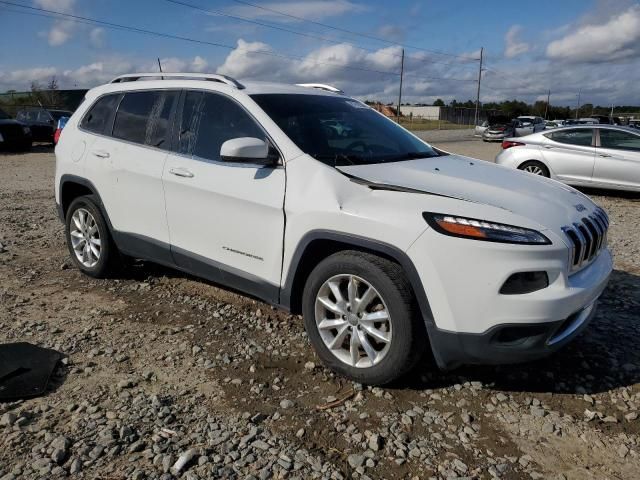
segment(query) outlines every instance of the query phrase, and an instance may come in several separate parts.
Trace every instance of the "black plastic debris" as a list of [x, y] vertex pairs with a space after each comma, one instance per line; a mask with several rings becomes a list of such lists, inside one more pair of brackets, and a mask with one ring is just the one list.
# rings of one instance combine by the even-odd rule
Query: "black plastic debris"
[[0, 401], [14, 400], [35, 397], [44, 394], [58, 362], [63, 358], [63, 354], [55, 350], [43, 348], [27, 343], [13, 343], [9, 344], [0, 344]]

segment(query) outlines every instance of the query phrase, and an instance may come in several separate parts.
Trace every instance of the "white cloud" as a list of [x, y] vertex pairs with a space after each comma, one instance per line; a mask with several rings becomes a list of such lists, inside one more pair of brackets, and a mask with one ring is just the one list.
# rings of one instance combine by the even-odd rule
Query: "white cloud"
[[523, 28], [519, 25], [513, 25], [507, 32], [505, 36], [505, 50], [504, 54], [506, 58], [513, 58], [520, 55], [524, 54], [530, 50], [530, 45], [525, 42], [519, 40], [518, 38]]
[[[50, 30], [45, 34], [50, 46], [57, 47], [66, 43], [72, 36], [75, 26], [74, 22], [62, 20], [54, 20], [53, 24]], [[67, 13], [71, 13], [74, 9], [76, 5], [76, 0], [34, 0], [34, 5], [37, 7], [58, 12]]]
[[96, 27], [91, 30], [89, 34], [89, 40], [92, 47], [97, 48], [103, 48], [105, 45], [105, 32], [104, 28], [100, 27]]
[[237, 48], [229, 53], [223, 64], [218, 67], [217, 73], [223, 74], [239, 78], [262, 78], [266, 77], [271, 80], [287, 77], [289, 65], [287, 60], [279, 57], [257, 53], [255, 52], [273, 52], [270, 46], [261, 42], [247, 42], [240, 38], [237, 43]]
[[75, 0], [35, 0], [34, 4], [38, 7], [45, 9], [57, 11], [69, 11], [73, 8], [75, 4]]
[[633, 5], [628, 9], [609, 18], [605, 23], [583, 25], [560, 39], [551, 42], [546, 49], [547, 56], [551, 59], [574, 63], [585, 62], [597, 63], [628, 59], [640, 56], [640, 5]]
[[261, 9], [249, 6], [242, 6], [232, 7], [228, 12], [247, 18], [255, 19], [260, 18], [265, 18], [273, 21], [284, 22], [292, 22], [297, 20], [293, 18], [280, 15], [274, 12], [283, 12], [289, 15], [317, 21], [331, 17], [339, 16], [349, 13], [356, 13], [364, 11], [368, 8], [363, 5], [357, 4], [347, 0], [307, 0], [305, 1], [281, 1], [265, 3], [260, 4], [266, 9]]

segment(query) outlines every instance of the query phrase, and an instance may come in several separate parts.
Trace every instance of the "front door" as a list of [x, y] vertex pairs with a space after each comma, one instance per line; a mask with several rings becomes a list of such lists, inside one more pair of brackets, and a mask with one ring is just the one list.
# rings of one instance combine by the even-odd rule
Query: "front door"
[[177, 134], [175, 153], [169, 154], [163, 171], [163, 180], [172, 253], [177, 264], [200, 275], [266, 299], [276, 300], [280, 283], [284, 226], [285, 171], [283, 166], [266, 167], [255, 164], [223, 161], [220, 157], [220, 147], [226, 140], [242, 137], [255, 137], [269, 141], [266, 134], [247, 111], [233, 99], [221, 94], [198, 91], [185, 91], [176, 122]]
[[587, 185], [591, 183], [595, 159], [595, 147], [593, 141], [593, 128], [578, 128], [576, 129], [565, 129], [557, 131], [553, 131], [546, 135], [549, 139], [541, 145], [542, 154], [559, 180], [571, 183]]

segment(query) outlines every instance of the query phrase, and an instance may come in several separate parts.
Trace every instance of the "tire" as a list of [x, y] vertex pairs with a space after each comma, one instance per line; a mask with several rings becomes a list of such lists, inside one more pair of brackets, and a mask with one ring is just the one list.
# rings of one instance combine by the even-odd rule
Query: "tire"
[[547, 167], [543, 163], [534, 160], [530, 160], [523, 163], [517, 169], [531, 173], [537, 175], [543, 176], [548, 178], [550, 177], [550, 173]]
[[[328, 257], [317, 265], [307, 279], [302, 302], [305, 328], [312, 344], [321, 360], [332, 370], [359, 383], [371, 385], [384, 385], [396, 380], [413, 368], [424, 352], [428, 342], [424, 325], [419, 317], [411, 286], [399, 265], [381, 257], [358, 251], [342, 251]], [[350, 303], [349, 288], [351, 280], [354, 284], [352, 302], [369, 300], [360, 310], [355, 307], [348, 312], [346, 305]], [[334, 293], [336, 285], [343, 301], [341, 303]], [[374, 289], [369, 296], [364, 294], [370, 287]], [[368, 354], [373, 347], [375, 358]], [[357, 319], [359, 310], [363, 317]], [[330, 348], [331, 341], [337, 344]], [[332, 310], [326, 308], [327, 301]], [[361, 338], [368, 344], [367, 349]]]
[[[84, 273], [95, 278], [106, 278], [120, 270], [120, 262], [119, 253], [114, 243], [106, 222], [99, 208], [97, 199], [92, 195], [77, 197], [68, 208], [65, 219], [65, 236], [71, 258], [76, 267]], [[86, 249], [87, 238], [91, 239], [92, 248]], [[85, 260], [80, 260], [81, 255]]]

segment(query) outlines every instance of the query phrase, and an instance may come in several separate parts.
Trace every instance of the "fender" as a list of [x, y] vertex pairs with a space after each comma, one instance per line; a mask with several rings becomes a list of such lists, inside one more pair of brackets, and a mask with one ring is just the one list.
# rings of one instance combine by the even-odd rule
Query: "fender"
[[428, 300], [417, 271], [407, 254], [398, 248], [384, 242], [364, 237], [328, 230], [313, 230], [304, 235], [297, 246], [290, 263], [285, 284], [281, 287], [280, 298], [280, 304], [285, 308], [290, 309], [292, 305], [293, 282], [300, 263], [307, 248], [313, 241], [322, 240], [337, 242], [350, 246], [379, 253], [389, 257], [399, 263], [407, 275], [417, 300], [423, 318], [426, 324], [435, 327], [432, 312]]
[[295, 277], [306, 250], [313, 241], [322, 240], [337, 242], [349, 247], [349, 246], [381, 254], [394, 260], [402, 267], [411, 285], [425, 325], [431, 351], [439, 368], [446, 369], [451, 362], [441, 354], [435, 340], [440, 337], [426, 293], [414, 264], [405, 252], [394, 246], [381, 241], [375, 240], [365, 237], [328, 230], [312, 230], [304, 235], [299, 242], [293, 255], [288, 270], [285, 284], [280, 289], [280, 307], [291, 310], [293, 301], [292, 297]]

